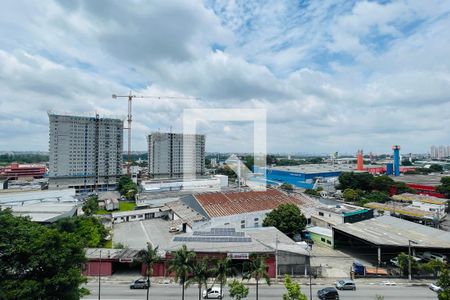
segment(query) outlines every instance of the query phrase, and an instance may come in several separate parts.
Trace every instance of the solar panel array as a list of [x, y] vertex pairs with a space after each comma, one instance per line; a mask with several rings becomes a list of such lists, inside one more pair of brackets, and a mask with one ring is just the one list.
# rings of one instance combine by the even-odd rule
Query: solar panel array
[[236, 232], [234, 228], [213, 228], [209, 231], [194, 231], [193, 234], [195, 236], [206, 236], [225, 237], [242, 237], [246, 234], [243, 232]]
[[188, 237], [174, 237], [173, 241], [180, 242], [204, 242], [209, 243], [207, 242], [216, 243], [220, 243], [239, 242], [237, 243], [251, 242], [251, 238], [249, 237], [229, 237], [219, 236], [215, 237], [211, 236], [192, 236]]

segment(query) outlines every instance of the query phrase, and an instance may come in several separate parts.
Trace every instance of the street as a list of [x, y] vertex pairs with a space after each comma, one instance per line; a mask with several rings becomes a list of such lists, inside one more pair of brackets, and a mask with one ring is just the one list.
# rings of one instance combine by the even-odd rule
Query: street
[[[385, 300], [396, 299], [421, 300], [432, 299], [437, 300], [437, 294], [428, 289], [428, 287], [420, 286], [394, 286], [372, 285], [358, 285], [356, 291], [339, 291], [340, 299], [344, 300], [349, 299], [367, 299], [374, 300], [376, 295], [383, 295]], [[101, 290], [101, 299], [105, 300], [114, 299], [146, 299], [146, 290], [130, 290], [128, 284], [108, 283], [102, 283]], [[173, 284], [162, 285], [154, 284], [150, 290], [150, 299], [158, 299], [176, 300], [181, 299], [181, 287]], [[282, 284], [269, 286], [261, 285], [259, 289], [259, 299], [281, 299], [286, 290]], [[84, 300], [98, 300], [98, 285], [94, 281], [85, 286], [91, 291], [91, 295], [84, 297]], [[185, 300], [191, 300], [198, 299], [198, 289], [194, 286], [186, 289], [185, 296]], [[247, 299], [255, 299], [255, 285], [250, 285], [250, 291]], [[320, 285], [318, 286], [313, 286], [313, 299], [317, 299], [317, 290], [327, 286]], [[309, 286], [302, 286], [302, 291], [309, 297]], [[226, 289], [224, 299], [231, 299]]]

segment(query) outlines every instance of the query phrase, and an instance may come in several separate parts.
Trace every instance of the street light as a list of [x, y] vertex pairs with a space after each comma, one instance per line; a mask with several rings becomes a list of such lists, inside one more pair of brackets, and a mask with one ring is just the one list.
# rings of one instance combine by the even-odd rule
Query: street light
[[408, 240], [408, 278], [410, 282], [412, 279], [412, 266], [411, 260], [412, 262], [411, 251], [411, 244], [418, 244], [418, 243], [412, 240]]
[[306, 249], [309, 255], [309, 284], [310, 296], [310, 300], [312, 300], [312, 282], [311, 265], [311, 253], [312, 247], [313, 246], [309, 245], [308, 246]]

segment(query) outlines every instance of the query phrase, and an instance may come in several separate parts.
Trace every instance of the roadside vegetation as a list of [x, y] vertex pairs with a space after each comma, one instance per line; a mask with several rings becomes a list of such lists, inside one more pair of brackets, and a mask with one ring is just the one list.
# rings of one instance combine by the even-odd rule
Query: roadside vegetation
[[33, 222], [29, 218], [13, 216], [10, 210], [0, 210], [0, 299], [45, 299], [54, 300], [61, 299], [74, 300], [88, 294], [88, 290], [80, 286], [87, 281], [82, 275], [82, 266], [86, 261], [84, 249], [90, 238], [85, 236], [80, 237], [78, 230], [61, 230], [56, 226], [46, 226]]
[[394, 191], [396, 194], [407, 193], [415, 193], [415, 191], [402, 182], [397, 182], [388, 176], [384, 175], [378, 176], [373, 176], [372, 174], [366, 173], [343, 172], [339, 177], [339, 184], [338, 188], [343, 191], [343, 198], [347, 201], [363, 206], [370, 202], [375, 202], [384, 203], [391, 200], [389, 194]]
[[133, 182], [131, 178], [128, 176], [122, 176], [119, 180], [118, 184], [117, 189], [123, 197], [124, 197], [129, 200], [135, 200], [135, 197], [138, 192], [138, 188], [137, 184]]
[[299, 209], [297, 205], [291, 204], [282, 204], [275, 209], [268, 213], [264, 219], [263, 224], [264, 227], [268, 227], [272, 226], [276, 228], [288, 236], [292, 238], [297, 234], [301, 234], [305, 227], [307, 222], [306, 218]]

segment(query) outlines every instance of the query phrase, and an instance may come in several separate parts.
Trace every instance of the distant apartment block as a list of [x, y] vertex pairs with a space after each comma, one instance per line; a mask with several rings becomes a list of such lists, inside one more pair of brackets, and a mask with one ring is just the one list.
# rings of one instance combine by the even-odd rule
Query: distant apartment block
[[123, 119], [102, 118], [97, 115], [93, 117], [76, 116], [49, 114], [50, 129], [49, 134], [49, 148], [50, 152], [49, 163], [49, 188], [75, 188], [78, 193], [83, 192], [114, 190], [118, 179], [122, 173], [123, 129]]
[[450, 156], [450, 146], [443, 146], [445, 145], [436, 146], [432, 145], [430, 151], [431, 158], [442, 159], [440, 158], [445, 158]]
[[205, 174], [205, 136], [197, 134], [186, 135], [174, 133], [163, 133], [155, 132], [148, 135], [148, 153], [149, 175], [154, 178], [178, 178], [183, 177], [185, 171], [190, 176], [200, 176]]

